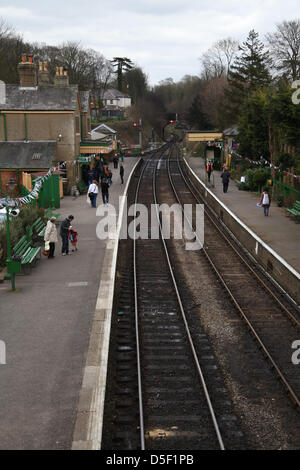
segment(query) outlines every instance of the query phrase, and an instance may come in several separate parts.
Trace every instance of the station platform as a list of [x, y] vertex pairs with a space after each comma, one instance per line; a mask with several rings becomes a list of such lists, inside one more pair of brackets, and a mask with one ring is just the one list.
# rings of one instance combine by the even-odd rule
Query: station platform
[[[80, 432], [80, 416], [88, 416], [86, 409], [81, 415], [78, 409], [89, 354], [91, 350], [91, 335], [97, 326], [95, 315], [101, 284], [103, 280], [103, 263], [111, 262], [112, 253], [110, 240], [99, 240], [96, 235], [96, 226], [100, 219], [86, 201], [86, 194], [76, 199], [65, 197], [61, 202], [60, 212], [63, 219], [69, 215], [74, 215], [73, 227], [78, 231], [78, 251], [69, 256], [61, 257], [61, 238], [56, 245], [55, 259], [49, 260], [43, 256], [32, 270], [30, 275], [17, 276], [16, 281], [17, 290], [14, 294], [8, 281], [0, 285], [0, 340], [6, 343], [6, 365], [0, 365], [0, 450], [29, 450], [63, 450], [72, 448], [75, 424]], [[114, 170], [112, 164], [113, 183], [110, 189], [110, 203], [114, 205], [118, 213], [119, 197], [124, 193], [128, 177], [139, 159], [131, 157], [124, 160], [125, 184], [120, 183], [119, 169]], [[102, 204], [101, 191], [96, 202], [98, 206]]]
[[185, 160], [196, 174], [219, 199], [242, 221], [279, 255], [300, 274], [300, 224], [296, 224], [288, 215], [286, 208], [278, 207], [274, 201], [271, 204], [269, 216], [265, 217], [262, 208], [257, 207], [257, 204], [260, 200], [260, 195], [256, 193], [239, 190], [235, 181], [230, 180], [228, 192], [224, 195], [220, 171], [214, 171], [211, 176], [211, 182], [208, 184], [204, 159], [197, 157], [189, 157]]

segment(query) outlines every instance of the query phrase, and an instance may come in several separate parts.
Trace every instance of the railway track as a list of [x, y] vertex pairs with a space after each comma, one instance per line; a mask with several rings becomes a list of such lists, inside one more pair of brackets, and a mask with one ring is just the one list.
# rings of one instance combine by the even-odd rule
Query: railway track
[[[197, 347], [195, 347], [185, 311], [190, 301], [189, 296], [182, 297], [177, 286], [176, 275], [173, 271], [166, 242], [161, 235], [159, 239], [135, 240], [132, 247], [133, 273], [133, 284], [126, 282], [126, 295], [122, 294], [117, 307], [119, 317], [116, 328], [117, 342], [115, 346], [118, 352], [117, 361], [114, 368], [120, 372], [115, 379], [116, 384], [126, 385], [129, 397], [124, 403], [121, 398], [115, 410], [113, 434], [103, 444], [103, 448], [111, 448], [112, 442], [115, 448], [132, 448], [157, 450], [174, 449], [225, 449], [223, 434], [227, 438], [235, 436], [239, 442], [243, 434], [239, 431], [231, 412], [230, 403], [224, 396], [224, 386], [204, 331], [197, 330]], [[163, 154], [147, 161], [141, 171], [135, 190], [134, 203], [141, 202], [147, 206], [150, 214], [151, 205], [161, 203], [157, 199], [156, 176], [163, 160]], [[223, 415], [219, 415], [221, 427], [218, 422], [205, 378], [207, 374], [216, 389], [220, 390]]]
[[[146, 449], [157, 450], [176, 449], [197, 450], [203, 449], [246, 448], [247, 443], [223, 378], [209, 337], [193, 314], [191, 295], [174, 250], [174, 240], [163, 240], [161, 236], [158, 240], [121, 240], [115, 296], [104, 425], [102, 449]], [[291, 362], [291, 345], [299, 333], [299, 313], [281, 298], [274, 294], [272, 284], [262, 276], [234, 243], [209, 209], [205, 207], [205, 242], [203, 250], [195, 252], [214, 274], [236, 310], [247, 326], [295, 404], [299, 408], [299, 374]], [[200, 193], [185, 171], [179, 157], [178, 148], [169, 146], [145, 161], [134, 179], [129, 195], [129, 205], [143, 202], [149, 209], [152, 204], [172, 203], [187, 204], [203, 203]], [[133, 222], [133, 218], [128, 217], [128, 224]]]
[[[300, 407], [300, 380], [298, 368], [291, 363], [291, 345], [299, 335], [300, 325], [299, 313], [291, 306], [284, 305], [282, 300], [274, 293], [274, 289], [267, 279], [263, 279], [256, 271], [255, 267], [240, 251], [214, 217], [209, 208], [205, 205], [205, 248], [199, 252], [199, 256], [205, 257], [229, 296], [231, 300], [255, 339], [291, 398], [299, 411]], [[168, 158], [168, 175], [177, 201], [181, 204], [196, 203], [200, 204], [204, 203], [200, 193], [184, 171], [180, 162], [178, 148], [175, 160]]]

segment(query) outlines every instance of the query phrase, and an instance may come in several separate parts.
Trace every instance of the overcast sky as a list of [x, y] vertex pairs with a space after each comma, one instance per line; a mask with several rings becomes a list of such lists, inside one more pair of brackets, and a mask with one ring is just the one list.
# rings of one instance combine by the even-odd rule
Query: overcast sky
[[300, 4], [299, 0], [179, 0], [51, 0], [46, 6], [43, 0], [0, 0], [0, 15], [4, 18], [22, 34], [25, 40], [43, 42], [54, 45], [70, 40], [81, 41], [82, 46], [94, 48], [109, 59], [115, 56], [126, 56], [143, 68], [152, 85], [168, 77], [172, 77], [176, 82], [186, 74], [197, 75], [200, 71], [199, 57], [217, 40], [230, 36], [241, 41], [245, 40], [249, 31], [254, 28], [264, 40], [264, 33], [274, 31], [276, 24], [286, 20], [300, 18]]

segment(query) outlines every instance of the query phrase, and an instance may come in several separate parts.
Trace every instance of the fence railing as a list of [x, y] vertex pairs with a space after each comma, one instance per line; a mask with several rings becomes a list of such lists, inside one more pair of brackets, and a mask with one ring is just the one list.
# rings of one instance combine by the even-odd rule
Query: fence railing
[[300, 200], [300, 191], [291, 186], [287, 184], [277, 180], [273, 180], [273, 194], [276, 198], [281, 197], [282, 197], [285, 206], [291, 206], [295, 201]]

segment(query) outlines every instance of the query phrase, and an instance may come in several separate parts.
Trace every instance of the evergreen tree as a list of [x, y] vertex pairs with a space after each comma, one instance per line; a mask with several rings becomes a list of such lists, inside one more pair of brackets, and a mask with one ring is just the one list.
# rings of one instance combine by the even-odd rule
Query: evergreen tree
[[123, 71], [129, 70], [133, 68], [133, 64], [131, 60], [125, 57], [114, 57], [112, 61], [111, 62], [117, 69], [115, 73], [117, 74], [118, 88], [118, 90], [122, 92], [123, 90]]
[[194, 99], [190, 108], [188, 112], [187, 120], [189, 124], [193, 127], [195, 127], [200, 130], [207, 130], [211, 128], [211, 125], [208, 118], [204, 112], [203, 111], [200, 98], [198, 94]]
[[254, 92], [245, 100], [241, 107], [241, 109], [238, 123], [239, 135], [239, 144], [240, 142], [239, 152], [243, 155], [255, 160], [257, 160], [262, 156], [267, 159], [269, 159], [269, 112], [268, 93], [267, 89], [262, 89]]
[[227, 111], [232, 119], [236, 119], [236, 116], [239, 114], [242, 103], [251, 93], [258, 89], [269, 85], [271, 81], [269, 70], [271, 63], [267, 52], [264, 52], [264, 44], [259, 40], [258, 35], [254, 30], [251, 30], [246, 41], [239, 48], [240, 54], [237, 58], [229, 71], [228, 78], [229, 86], [227, 92]]

